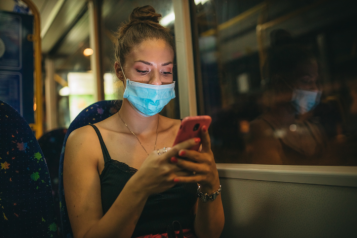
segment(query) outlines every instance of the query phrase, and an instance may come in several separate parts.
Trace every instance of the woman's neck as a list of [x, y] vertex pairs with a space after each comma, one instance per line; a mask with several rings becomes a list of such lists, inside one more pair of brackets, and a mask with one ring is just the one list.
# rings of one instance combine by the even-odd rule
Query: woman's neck
[[126, 123], [130, 130], [136, 134], [137, 136], [140, 135], [145, 135], [150, 134], [153, 132], [157, 133], [156, 132], [158, 124], [159, 117], [159, 113], [153, 116], [146, 117], [142, 115], [130, 104], [128, 100], [124, 99], [123, 98], [123, 102], [117, 116], [118, 118], [118, 123], [121, 124], [125, 129], [125, 125], [123, 124], [122, 120]]

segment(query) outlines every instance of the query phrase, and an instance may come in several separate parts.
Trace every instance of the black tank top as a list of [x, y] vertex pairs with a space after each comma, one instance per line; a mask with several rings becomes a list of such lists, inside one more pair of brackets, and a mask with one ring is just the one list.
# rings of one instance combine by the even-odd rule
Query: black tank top
[[[155, 194], [150, 196], [147, 201], [133, 233], [132, 237], [142, 236], [144, 235], [166, 233], [168, 226], [171, 226], [176, 220], [180, 223], [183, 229], [193, 229], [194, 217], [194, 206], [197, 200], [196, 192], [197, 188], [197, 184], [177, 184], [177, 185], [160, 194]], [[122, 162], [116, 160], [112, 160], [110, 156], [97, 126], [91, 125], [95, 130], [98, 136], [102, 150], [105, 164], [102, 172], [100, 176], [101, 190], [101, 195], [103, 215], [108, 211], [122, 190], [129, 179], [136, 173], [137, 169], [133, 168]]]

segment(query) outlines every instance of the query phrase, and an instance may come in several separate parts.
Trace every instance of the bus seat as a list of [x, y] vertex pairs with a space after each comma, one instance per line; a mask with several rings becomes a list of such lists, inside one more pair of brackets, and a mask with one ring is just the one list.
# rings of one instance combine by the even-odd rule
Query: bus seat
[[1, 183], [0, 188], [0, 229], [1, 237], [58, 237], [53, 198], [50, 178], [46, 162], [40, 147], [34, 135], [25, 119], [13, 108], [0, 100], [0, 179]]
[[[52, 187], [52, 194], [54, 198], [55, 206], [56, 217], [58, 223], [60, 220], [59, 202], [58, 187], [58, 180], [59, 182], [58, 175], [59, 163], [62, 147], [63, 142], [67, 131], [68, 130], [64, 128], [60, 128], [45, 133], [39, 138], [38, 142], [46, 160], [49, 171]], [[58, 232], [61, 234], [61, 231]]]
[[64, 155], [65, 147], [67, 139], [71, 132], [81, 127], [99, 122], [113, 115], [120, 109], [122, 101], [112, 100], [107, 101], [103, 101], [97, 102], [89, 106], [79, 113], [77, 117], [73, 120], [68, 129], [63, 142], [62, 150], [60, 158], [59, 169], [59, 197], [60, 205], [61, 225], [62, 229], [60, 230], [64, 237], [72, 237], [72, 232], [67, 212], [64, 193], [63, 184], [63, 169]]

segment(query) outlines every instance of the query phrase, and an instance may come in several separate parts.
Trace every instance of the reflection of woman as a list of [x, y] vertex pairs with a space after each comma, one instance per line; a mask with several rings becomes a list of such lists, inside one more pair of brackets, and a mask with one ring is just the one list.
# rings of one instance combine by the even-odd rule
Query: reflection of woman
[[285, 46], [274, 48], [270, 53], [268, 61], [268, 69], [270, 100], [271, 99], [269, 111], [265, 113], [251, 123], [251, 130], [253, 141], [253, 149], [251, 153], [253, 163], [276, 164], [317, 164], [324, 147], [325, 142], [324, 140], [325, 136], [320, 126], [314, 123], [310, 120], [313, 108], [318, 104], [321, 93], [319, 83], [318, 65], [314, 56], [303, 48], [295, 45], [290, 44]]
[[[176, 229], [176, 234], [180, 232], [186, 237], [218, 237], [223, 229], [224, 219], [222, 204], [219, 194], [219, 179], [212, 152], [207, 128], [202, 128], [201, 137], [189, 140], [175, 146], [169, 150], [165, 147], [172, 145], [180, 125], [180, 121], [161, 116], [157, 113], [174, 97], [174, 84], [172, 75], [174, 54], [172, 38], [165, 28], [158, 24], [159, 15], [150, 5], [134, 9], [130, 17], [130, 22], [119, 28], [115, 68], [118, 78], [124, 82], [125, 89], [123, 102], [120, 111], [111, 117], [92, 126], [85, 126], [73, 132], [67, 142], [64, 164], [64, 184], [66, 203], [74, 237], [135, 237], [169, 232], [161, 237], [169, 237]], [[215, 194], [211, 200], [197, 199], [197, 192]], [[202, 152], [189, 151], [188, 149], [202, 140]], [[196, 192], [198, 182], [201, 189]]]

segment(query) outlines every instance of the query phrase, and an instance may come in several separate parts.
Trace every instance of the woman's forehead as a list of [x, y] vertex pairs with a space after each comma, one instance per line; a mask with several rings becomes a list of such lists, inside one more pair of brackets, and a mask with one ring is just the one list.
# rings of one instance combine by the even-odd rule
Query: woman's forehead
[[302, 73], [305, 74], [303, 73], [314, 74], [318, 74], [318, 65], [316, 61], [311, 61], [309, 62], [297, 65], [296, 70], [298, 73]]
[[164, 63], [169, 62], [173, 60], [174, 53], [173, 50], [170, 45], [166, 41], [159, 39], [148, 39], [133, 47], [131, 52], [129, 53], [130, 61], [136, 62], [137, 61], [144, 61], [160, 63]]

